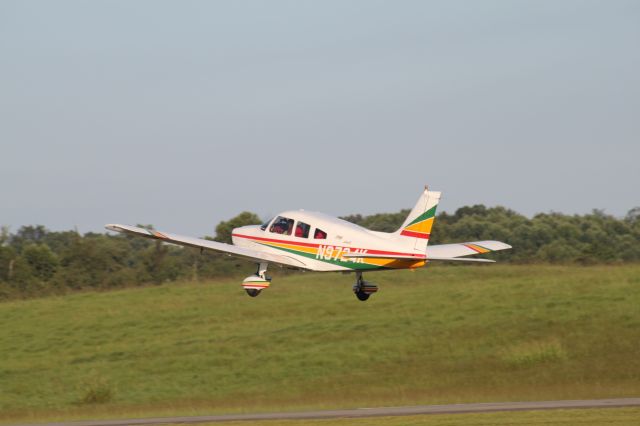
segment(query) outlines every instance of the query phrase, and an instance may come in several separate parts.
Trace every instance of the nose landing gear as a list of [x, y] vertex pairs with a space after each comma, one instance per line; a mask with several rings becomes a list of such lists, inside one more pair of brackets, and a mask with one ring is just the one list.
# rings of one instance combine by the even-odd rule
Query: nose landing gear
[[370, 295], [378, 291], [378, 288], [376, 284], [370, 282], [364, 281], [362, 276], [362, 272], [356, 272], [357, 282], [353, 287], [353, 291], [358, 299], [358, 300], [363, 301], [367, 301]]
[[243, 282], [243, 287], [249, 296], [254, 297], [258, 296], [264, 288], [268, 288], [270, 284], [271, 278], [266, 275], [267, 268], [268, 264], [265, 262], [261, 262], [258, 266], [258, 268], [255, 274], [244, 279]]

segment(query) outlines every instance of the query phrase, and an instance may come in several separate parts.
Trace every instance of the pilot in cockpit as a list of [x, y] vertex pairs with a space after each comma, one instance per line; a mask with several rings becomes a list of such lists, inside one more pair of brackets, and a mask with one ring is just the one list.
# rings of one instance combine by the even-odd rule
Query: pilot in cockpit
[[278, 217], [274, 222], [270, 228], [271, 232], [279, 234], [290, 235], [291, 231], [291, 227], [293, 223], [293, 220], [282, 217]]

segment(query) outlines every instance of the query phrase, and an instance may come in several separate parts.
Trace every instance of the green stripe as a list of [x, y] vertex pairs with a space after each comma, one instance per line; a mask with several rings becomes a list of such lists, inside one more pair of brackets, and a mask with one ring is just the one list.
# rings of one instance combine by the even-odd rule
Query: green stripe
[[437, 208], [437, 204], [419, 216], [406, 226], [407, 227], [417, 223], [431, 218], [435, 216], [436, 208]]
[[357, 270], [389, 269], [389, 268], [381, 266], [363, 263], [347, 262], [333, 259], [329, 260], [322, 258], [316, 258], [316, 255], [309, 253], [281, 247], [273, 246], [268, 244], [260, 243], [260, 244], [287, 252], [305, 257], [316, 260], [322, 261], [328, 263], [345, 267], [350, 269]]

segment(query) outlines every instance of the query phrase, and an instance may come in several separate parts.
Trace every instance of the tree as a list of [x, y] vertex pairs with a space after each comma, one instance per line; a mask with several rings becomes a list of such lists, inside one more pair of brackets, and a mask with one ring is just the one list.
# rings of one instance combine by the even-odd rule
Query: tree
[[635, 207], [628, 211], [628, 212], [625, 217], [625, 220], [630, 223], [634, 223], [640, 221], [640, 207]]
[[79, 235], [76, 231], [63, 231], [61, 232], [48, 232], [43, 239], [42, 243], [46, 244], [56, 255], [61, 255], [67, 249], [72, 246], [75, 242], [83, 237]]
[[29, 243], [39, 244], [42, 243], [49, 231], [42, 225], [37, 225], [33, 226], [23, 226], [19, 229], [17, 233], [11, 237], [9, 242], [16, 250], [21, 251], [23, 247]]
[[357, 214], [341, 217], [341, 219], [354, 223], [370, 230], [382, 232], [394, 232], [399, 229], [399, 228], [410, 212], [408, 209], [404, 209], [396, 213], [382, 213], [366, 216], [364, 216]]
[[135, 256], [140, 256], [139, 252], [132, 250], [126, 238], [109, 236], [102, 234], [93, 234], [89, 233], [73, 242], [64, 252], [61, 258], [61, 268], [54, 281], [56, 286], [75, 289], [88, 288], [107, 288], [138, 284], [141, 282], [136, 280], [134, 272], [141, 262], [136, 262]]
[[59, 264], [57, 256], [53, 253], [49, 247], [43, 244], [30, 244], [23, 249], [22, 256], [29, 266], [33, 276], [45, 282], [51, 279], [55, 273]]
[[0, 246], [4, 245], [8, 242], [10, 238], [9, 227], [5, 225], [5, 226], [0, 227]]
[[11, 247], [0, 246], [0, 281], [8, 281], [12, 278], [14, 265], [17, 255], [14, 249]]

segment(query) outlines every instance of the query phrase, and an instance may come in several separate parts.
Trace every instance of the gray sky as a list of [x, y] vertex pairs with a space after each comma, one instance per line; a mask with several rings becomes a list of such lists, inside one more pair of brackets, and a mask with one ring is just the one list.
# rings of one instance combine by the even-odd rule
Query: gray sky
[[0, 222], [14, 229], [26, 224], [43, 224], [55, 230], [101, 231], [103, 223], [152, 223], [159, 229], [196, 235], [211, 234], [216, 223], [247, 209], [263, 217], [294, 207], [336, 214], [389, 212], [412, 206], [425, 183], [444, 193], [440, 208], [449, 211], [468, 204], [504, 205], [527, 215], [550, 210], [581, 214], [598, 207], [619, 216], [640, 203], [640, 7], [639, 1], [235, 1], [0, 1]]

